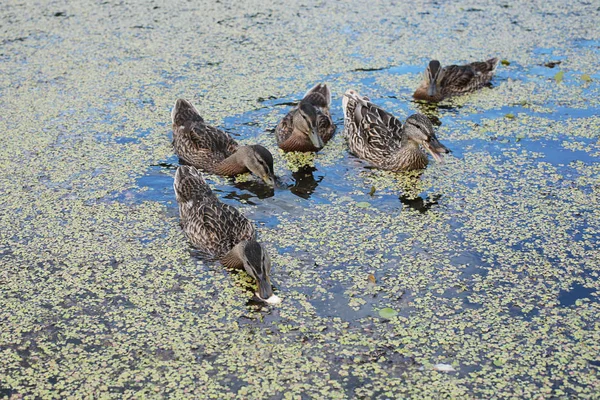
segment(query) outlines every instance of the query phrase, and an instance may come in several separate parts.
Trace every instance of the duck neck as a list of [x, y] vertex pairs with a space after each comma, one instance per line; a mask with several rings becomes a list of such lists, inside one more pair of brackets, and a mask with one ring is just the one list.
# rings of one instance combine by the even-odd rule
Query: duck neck
[[426, 167], [428, 163], [427, 155], [421, 149], [417, 143], [412, 140], [404, 138], [400, 149], [391, 157], [390, 168], [396, 171], [405, 171], [409, 170], [422, 169]]
[[428, 90], [428, 85], [421, 85], [415, 92], [413, 96], [414, 98], [418, 100], [422, 100], [432, 102], [438, 102], [444, 99], [445, 96], [442, 93], [441, 88], [437, 89], [433, 96], [429, 96], [427, 92]]
[[219, 163], [215, 167], [215, 172], [220, 175], [229, 176], [233, 176], [244, 173], [248, 171], [244, 161], [244, 146], [242, 146], [234, 153]]
[[294, 129], [292, 133], [288, 138], [288, 139], [281, 143], [279, 146], [281, 149], [287, 152], [294, 151], [305, 152], [309, 152], [318, 151], [310, 141], [305, 134], [296, 129]]
[[242, 241], [236, 245], [226, 254], [220, 259], [221, 263], [226, 267], [231, 268], [242, 268], [243, 266], [242, 255], [243, 251], [246, 241]]

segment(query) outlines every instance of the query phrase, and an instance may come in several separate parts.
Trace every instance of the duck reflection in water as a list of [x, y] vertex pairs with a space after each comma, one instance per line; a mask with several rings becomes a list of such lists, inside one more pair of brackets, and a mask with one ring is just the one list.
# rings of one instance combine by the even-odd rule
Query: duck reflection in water
[[[265, 185], [261, 182], [256, 180], [251, 180], [243, 182], [233, 182], [233, 185], [240, 190], [247, 191], [255, 195], [256, 198], [263, 199], [273, 197], [275, 193], [275, 189], [280, 186], [280, 184], [277, 177], [274, 177], [274, 187], [272, 187]], [[237, 195], [236, 192], [231, 192], [232, 197], [225, 197], [228, 198], [234, 198], [241, 199], [244, 195]], [[247, 196], [250, 198], [255, 196]]]
[[403, 195], [399, 196], [399, 199], [403, 205], [419, 212], [423, 214], [430, 210], [433, 206], [438, 204], [438, 200], [442, 199], [442, 195], [436, 194], [437, 195], [428, 196], [424, 198], [420, 196], [414, 197]]
[[297, 196], [305, 199], [309, 199], [314, 192], [316, 188], [322, 180], [324, 176], [319, 176], [315, 180], [314, 173], [317, 169], [311, 166], [305, 166], [292, 173], [292, 176], [294, 180], [294, 184], [290, 187], [290, 191]]

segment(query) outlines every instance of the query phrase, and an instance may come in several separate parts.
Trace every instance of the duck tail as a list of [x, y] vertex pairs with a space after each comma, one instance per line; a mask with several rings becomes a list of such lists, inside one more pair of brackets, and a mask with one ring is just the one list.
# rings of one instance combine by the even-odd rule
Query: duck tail
[[495, 58], [489, 59], [485, 61], [480, 61], [474, 62], [468, 65], [472, 68], [479, 74], [490, 77], [494, 74], [496, 68], [499, 62], [499, 58]]
[[195, 200], [200, 200], [213, 194], [210, 188], [203, 178], [201, 172], [192, 166], [184, 166], [186, 165], [178, 167], [173, 184], [178, 203], [186, 203]]
[[312, 104], [317, 107], [329, 107], [331, 103], [331, 93], [326, 83], [319, 83], [309, 90], [307, 91], [302, 100], [303, 102], [307, 102]]
[[173, 124], [179, 126], [184, 125], [188, 121], [197, 121], [204, 122], [203, 118], [202, 118], [197, 110], [191, 102], [185, 99], [180, 98], [176, 102], [172, 110], [171, 115]]
[[345, 117], [350, 120], [354, 121], [355, 124], [359, 125], [362, 119], [362, 109], [369, 106], [370, 99], [366, 96], [361, 96], [359, 93], [352, 89], [346, 91], [342, 100]]
[[368, 106], [370, 102], [370, 98], [366, 96], [362, 96], [356, 91], [352, 89], [350, 89], [344, 94], [344, 98], [350, 100], [354, 101], [364, 106]]
[[490, 72], [495, 72], [500, 60], [497, 56], [486, 61], [485, 62], [488, 66]]

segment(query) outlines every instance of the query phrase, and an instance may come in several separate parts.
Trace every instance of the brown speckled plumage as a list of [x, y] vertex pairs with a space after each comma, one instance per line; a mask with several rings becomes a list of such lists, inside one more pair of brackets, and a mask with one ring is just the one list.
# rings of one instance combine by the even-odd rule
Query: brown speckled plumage
[[271, 153], [261, 145], [240, 146], [229, 134], [210, 125], [206, 124], [194, 106], [188, 100], [178, 99], [172, 111], [173, 131], [173, 143], [174, 150], [183, 164], [190, 165], [210, 173], [227, 176], [233, 176], [250, 171], [269, 182], [273, 181], [273, 159]]
[[307, 92], [299, 104], [290, 111], [278, 124], [275, 131], [277, 143], [280, 148], [285, 151], [292, 151], [309, 152], [321, 150], [316, 147], [307, 136], [294, 121], [299, 117], [301, 109], [305, 110], [305, 115], [310, 119], [315, 119], [310, 123], [315, 123], [319, 137], [320, 137], [324, 146], [332, 137], [337, 129], [331, 118], [330, 113], [331, 95], [329, 89], [326, 84], [318, 84]]
[[236, 244], [255, 238], [255, 230], [253, 224], [235, 208], [221, 202], [212, 191], [198, 170], [191, 166], [180, 166], [177, 170], [174, 182], [174, 188], [179, 208], [181, 227], [192, 244], [209, 258], [220, 259], [226, 255]]
[[266, 300], [274, 296], [270, 280], [271, 261], [264, 246], [257, 242], [255, 229], [252, 223], [235, 208], [223, 203], [218, 199], [204, 180], [200, 172], [194, 166], [180, 166], [177, 170], [174, 182], [174, 188], [179, 208], [181, 226], [190, 242], [207, 258], [220, 261], [225, 267], [242, 268], [257, 281], [258, 289], [256, 293], [261, 299]]
[[440, 153], [447, 153], [448, 151], [437, 139], [433, 131], [433, 127], [428, 118], [421, 114], [416, 114], [409, 117], [404, 126], [396, 117], [372, 103], [367, 97], [361, 96], [354, 90], [347, 91], [343, 100], [343, 105], [345, 116], [345, 127], [344, 132], [350, 151], [358, 157], [367, 161], [379, 168], [394, 171], [412, 170], [425, 168], [428, 162], [427, 154], [420, 148], [421, 144], [438, 157]]
[[479, 89], [491, 81], [499, 60], [498, 58], [494, 58], [481, 62], [475, 62], [465, 65], [451, 65], [442, 68], [438, 60], [431, 60], [425, 72], [424, 79], [413, 95], [414, 99], [432, 102], [438, 102], [448, 97], [465, 94]]

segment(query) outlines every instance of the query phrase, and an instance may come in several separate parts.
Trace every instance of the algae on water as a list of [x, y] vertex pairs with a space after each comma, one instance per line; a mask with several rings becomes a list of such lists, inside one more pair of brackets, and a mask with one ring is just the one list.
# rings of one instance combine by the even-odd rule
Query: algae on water
[[[285, 398], [594, 398], [600, 383], [597, 371], [600, 337], [598, 319], [600, 144], [597, 4], [572, 3], [567, 14], [559, 1], [501, 5], [491, 1], [426, 3], [351, 2], [223, 2], [207, 3], [58, 1], [37, 6], [11, 0], [0, 2], [0, 141], [0, 398], [104, 397], [109, 398]], [[285, 300], [275, 307], [252, 303], [253, 283], [247, 276], [198, 258], [179, 228], [172, 187], [175, 159], [170, 144], [170, 110], [178, 96], [192, 100], [207, 122], [226, 130], [242, 143], [260, 143], [272, 151], [281, 185], [267, 192], [250, 177], [231, 179], [206, 175], [218, 196], [251, 217], [272, 258], [274, 291]], [[412, 113], [425, 111], [436, 124], [436, 134], [454, 153], [423, 171], [399, 174], [376, 170], [349, 154], [342, 133], [341, 95], [352, 87], [403, 120]], [[303, 93], [319, 81], [331, 84], [337, 134], [319, 154], [293, 156], [279, 154], [272, 129]], [[410, 101], [430, 57], [445, 65], [495, 57], [508, 61], [498, 66], [492, 86], [430, 108]]]

